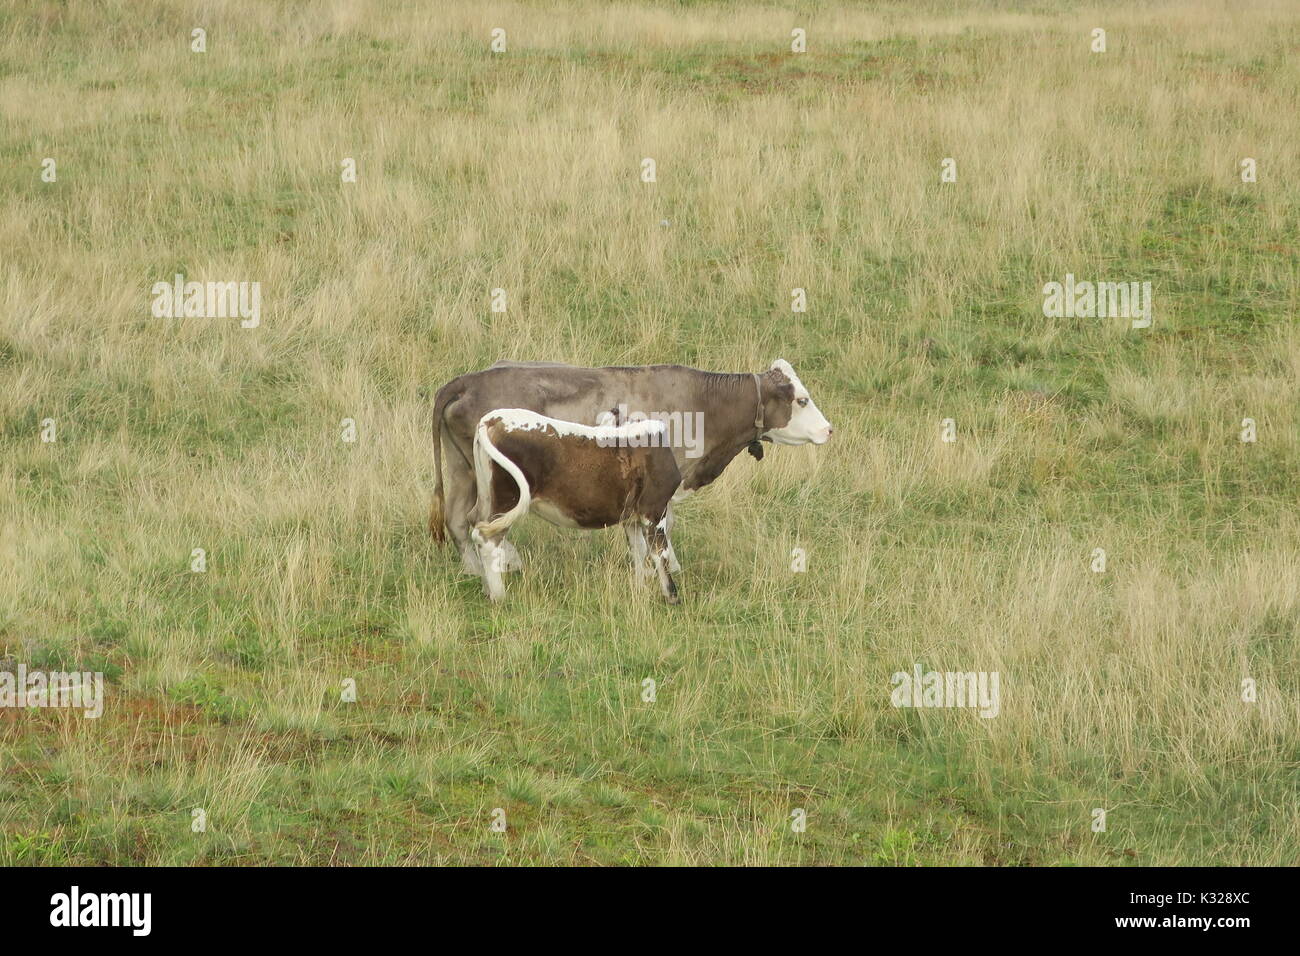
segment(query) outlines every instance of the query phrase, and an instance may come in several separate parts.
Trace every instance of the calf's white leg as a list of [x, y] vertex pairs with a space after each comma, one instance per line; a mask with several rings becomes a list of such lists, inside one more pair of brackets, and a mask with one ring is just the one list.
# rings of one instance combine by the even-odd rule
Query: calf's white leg
[[484, 589], [490, 600], [499, 601], [504, 597], [505, 591], [501, 572], [504, 550], [501, 546], [500, 539], [494, 540], [485, 537], [477, 527], [471, 533], [481, 564]]
[[502, 553], [502, 571], [507, 573], [522, 571], [522, 560], [517, 550], [513, 544], [507, 540], [501, 540], [500, 545]]
[[644, 526], [634, 520], [624, 523], [624, 528], [631, 553], [635, 572], [638, 581], [645, 581], [654, 573], [649, 560], [649, 550]]
[[681, 567], [675, 554], [670, 537], [674, 521], [672, 506], [670, 502], [665, 513], [664, 524], [664, 536], [667, 542], [667, 551], [668, 571], [675, 573], [681, 571]]
[[[476, 431], [474, 445], [474, 461], [477, 484], [480, 520], [471, 533], [481, 563], [485, 590], [492, 601], [499, 601], [504, 595], [503, 573], [509, 569], [512, 562], [518, 566], [518, 554], [504, 539], [514, 521], [527, 513], [531, 500], [531, 495], [527, 480], [519, 468], [495, 447], [489, 436], [487, 426], [481, 422]], [[492, 517], [492, 467], [493, 461], [506, 471], [516, 483], [519, 491], [519, 501], [511, 510], [500, 516]]]
[[654, 562], [654, 567], [658, 574], [662, 592], [668, 603], [673, 604], [678, 604], [680, 600], [677, 589], [669, 568], [667, 556], [670, 547], [664, 530], [665, 526], [663, 520], [652, 529], [647, 528], [647, 542], [649, 550]]

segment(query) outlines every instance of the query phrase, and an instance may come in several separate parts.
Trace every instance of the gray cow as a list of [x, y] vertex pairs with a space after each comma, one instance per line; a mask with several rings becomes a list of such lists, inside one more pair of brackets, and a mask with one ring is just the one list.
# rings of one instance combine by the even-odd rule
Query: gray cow
[[[430, 516], [430, 532], [440, 542], [449, 531], [461, 553], [465, 573], [482, 574], [481, 558], [469, 534], [475, 521], [494, 517], [478, 512], [473, 452], [475, 432], [482, 416], [502, 408], [527, 409], [559, 420], [585, 424], [616, 424], [650, 418], [666, 422], [666, 436], [682, 477], [674, 503], [715, 480], [735, 456], [747, 448], [761, 459], [760, 440], [781, 444], [826, 443], [833, 431], [788, 362], [780, 358], [764, 373], [714, 373], [676, 365], [588, 368], [552, 363], [500, 362], [486, 370], [456, 377], [436, 392], [432, 423], [436, 480]], [[517, 552], [506, 542], [502, 571], [520, 568]], [[669, 543], [670, 570], [681, 570]], [[442, 464], [444, 450], [447, 464], [445, 487]], [[671, 532], [672, 514], [670, 508], [665, 529]]]

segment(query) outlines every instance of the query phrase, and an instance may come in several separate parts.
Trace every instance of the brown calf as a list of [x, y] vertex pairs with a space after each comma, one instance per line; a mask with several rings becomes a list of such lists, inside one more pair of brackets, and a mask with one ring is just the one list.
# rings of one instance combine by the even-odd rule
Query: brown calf
[[586, 426], [554, 419], [529, 410], [512, 408], [492, 410], [482, 417], [475, 432], [473, 448], [479, 520], [470, 534], [482, 563], [484, 588], [491, 601], [503, 598], [502, 572], [508, 570], [509, 553], [503, 541], [513, 523], [531, 510], [555, 525], [588, 529], [623, 525], [641, 578], [656, 570], [666, 600], [678, 603], [677, 589], [669, 571], [669, 548], [665, 519], [670, 501], [682, 479], [672, 451], [662, 440], [667, 427], [662, 421], [650, 420], [621, 425]]

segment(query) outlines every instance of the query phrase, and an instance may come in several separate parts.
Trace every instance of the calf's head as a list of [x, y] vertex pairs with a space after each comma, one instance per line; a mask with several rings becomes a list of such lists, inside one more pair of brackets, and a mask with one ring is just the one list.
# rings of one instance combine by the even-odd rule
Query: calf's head
[[778, 444], [792, 445], [810, 443], [821, 445], [827, 442], [833, 433], [832, 426], [813, 402], [808, 392], [788, 362], [778, 358], [763, 379], [776, 384], [772, 391], [763, 388], [764, 410], [764, 422], [773, 426], [763, 433], [762, 437]]

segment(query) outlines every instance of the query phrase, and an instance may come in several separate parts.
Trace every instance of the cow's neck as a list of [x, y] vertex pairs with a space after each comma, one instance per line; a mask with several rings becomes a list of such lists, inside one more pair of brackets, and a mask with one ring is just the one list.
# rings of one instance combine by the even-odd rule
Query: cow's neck
[[755, 423], [760, 397], [753, 374], [739, 373], [700, 381], [696, 387], [694, 407], [705, 409], [704, 430], [704, 452], [699, 458], [685, 458], [681, 464], [683, 478], [681, 489], [689, 491], [704, 487], [716, 479], [733, 459], [757, 437]]

